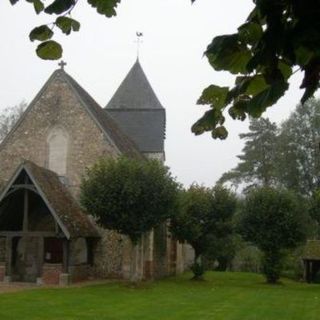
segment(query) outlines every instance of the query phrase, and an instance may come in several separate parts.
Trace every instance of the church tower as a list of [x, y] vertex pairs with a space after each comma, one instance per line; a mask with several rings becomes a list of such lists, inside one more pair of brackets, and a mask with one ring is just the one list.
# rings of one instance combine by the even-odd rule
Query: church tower
[[166, 118], [165, 110], [158, 99], [151, 86], [144, 72], [138, 58], [135, 63], [105, 108], [105, 111], [111, 116], [126, 135], [131, 138], [138, 148], [140, 152], [149, 158], [155, 158], [164, 161], [165, 159], [164, 145]]

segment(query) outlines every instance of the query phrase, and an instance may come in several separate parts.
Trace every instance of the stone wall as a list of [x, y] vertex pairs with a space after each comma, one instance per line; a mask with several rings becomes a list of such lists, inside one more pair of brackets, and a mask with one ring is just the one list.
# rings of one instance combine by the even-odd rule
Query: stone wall
[[154, 278], [160, 278], [168, 275], [168, 242], [171, 242], [170, 241], [167, 236], [167, 228], [166, 223], [154, 228], [154, 251], [153, 256], [154, 274]]
[[44, 264], [42, 268], [42, 283], [46, 285], [55, 285], [59, 284], [60, 280], [60, 275], [62, 272], [62, 264]]
[[153, 152], [155, 153], [143, 153], [147, 158], [152, 159], [158, 160], [162, 162], [166, 161], [165, 160], [165, 156], [164, 152], [158, 152], [160, 153]]
[[92, 279], [92, 267], [87, 264], [83, 264], [83, 265], [70, 266], [69, 268], [69, 272], [71, 277], [71, 282], [73, 283], [90, 279], [91, 277]]
[[78, 238], [70, 241], [70, 265], [73, 266], [87, 264], [88, 260], [88, 250], [87, 243], [85, 238]]
[[107, 141], [104, 134], [84, 108], [67, 83], [57, 74], [55, 78], [45, 87], [41, 95], [27, 110], [23, 117], [23, 119], [17, 127], [0, 146], [0, 180], [7, 181], [21, 162], [23, 158], [34, 162], [40, 166], [44, 167], [48, 167], [48, 147], [47, 138], [54, 127], [63, 128], [68, 135], [67, 170], [66, 174], [72, 191], [74, 195], [78, 194], [81, 178], [85, 171], [85, 168], [90, 166], [97, 161], [99, 157], [106, 155], [112, 156], [116, 156], [118, 153], [113, 144]]
[[94, 276], [101, 278], [123, 278], [123, 266], [126, 265], [126, 261], [125, 248], [128, 247], [129, 241], [127, 237], [123, 236], [118, 233], [114, 231], [100, 228], [101, 238], [96, 245], [94, 252]]
[[5, 278], [6, 274], [6, 268], [5, 263], [1, 262], [0, 263], [0, 282], [3, 282]]
[[3, 262], [5, 262], [6, 254], [6, 238], [2, 237], [0, 239], [0, 263]]

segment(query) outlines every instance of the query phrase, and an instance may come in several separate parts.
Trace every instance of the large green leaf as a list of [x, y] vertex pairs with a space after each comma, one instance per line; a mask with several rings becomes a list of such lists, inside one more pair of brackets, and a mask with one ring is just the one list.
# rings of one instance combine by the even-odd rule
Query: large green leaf
[[252, 22], [248, 22], [240, 26], [238, 29], [239, 36], [239, 40], [252, 45], [253, 44], [255, 44], [261, 37], [263, 33], [263, 30], [261, 25], [257, 23]]
[[278, 65], [278, 67], [285, 80], [289, 79], [292, 74], [292, 67], [283, 61], [279, 60]]
[[314, 51], [307, 48], [303, 46], [300, 46], [294, 50], [295, 55], [296, 59], [296, 63], [300, 65], [304, 66], [308, 64], [312, 58], [314, 54]]
[[49, 14], [61, 14], [72, 8], [76, 3], [76, 1], [74, 0], [54, 0], [50, 5], [45, 8], [45, 12]]
[[247, 88], [245, 92], [245, 93], [249, 95], [253, 95], [253, 96], [258, 94], [267, 88], [268, 86], [265, 80], [263, 75], [259, 74], [258, 74], [251, 77], [250, 78]]
[[62, 31], [64, 33], [68, 35], [72, 32], [70, 31], [79, 31], [80, 27], [80, 23], [77, 21], [71, 18], [63, 16], [61, 16], [56, 19], [56, 24]]
[[55, 41], [51, 40], [42, 43], [38, 46], [36, 52], [38, 56], [42, 59], [47, 60], [57, 60], [61, 58], [62, 56], [62, 48], [60, 44]]
[[25, 0], [28, 2], [33, 4], [35, 12], [38, 14], [44, 10], [44, 5], [42, 1], [43, 0]]
[[248, 96], [244, 95], [242, 96], [240, 96], [234, 103], [232, 107], [228, 110], [229, 114], [233, 119], [237, 119], [243, 121], [246, 119], [246, 114], [248, 110], [248, 103], [249, 99]]
[[205, 89], [204, 90], [202, 94], [197, 103], [200, 104], [209, 104], [219, 109], [220, 109], [226, 105], [226, 100], [229, 89], [228, 87], [220, 87], [215, 85], [211, 85]]
[[97, 9], [97, 12], [104, 15], [108, 17], [111, 17], [116, 15], [116, 10], [115, 10], [117, 6], [120, 2], [122, 0], [87, 0], [90, 5]]
[[44, 5], [42, 1], [40, 0], [33, 0], [34, 9], [36, 12], [38, 14], [44, 10]]
[[221, 118], [222, 116], [221, 112], [215, 109], [211, 109], [204, 114], [192, 127], [192, 132], [196, 134], [197, 135], [199, 135], [207, 131], [212, 131], [220, 121], [224, 122], [224, 118]]
[[208, 47], [205, 53], [208, 58], [209, 62], [216, 71], [224, 70], [228, 71], [234, 74], [241, 73], [247, 73], [246, 68], [247, 64], [251, 58], [251, 54], [248, 48], [244, 45], [240, 43], [239, 39], [238, 34], [234, 34], [228, 35], [221, 36], [214, 38], [212, 42]]
[[248, 102], [247, 106], [248, 112], [251, 116], [256, 117], [260, 117], [262, 113], [266, 110], [266, 108], [272, 105], [278, 101], [284, 94], [288, 87], [289, 86], [287, 82], [283, 81], [276, 81], [274, 84], [267, 86], [267, 88], [256, 95]]
[[46, 25], [42, 25], [40, 26], [35, 28], [30, 32], [29, 37], [31, 41], [37, 40], [42, 41], [44, 41], [50, 39], [53, 35], [53, 31]]

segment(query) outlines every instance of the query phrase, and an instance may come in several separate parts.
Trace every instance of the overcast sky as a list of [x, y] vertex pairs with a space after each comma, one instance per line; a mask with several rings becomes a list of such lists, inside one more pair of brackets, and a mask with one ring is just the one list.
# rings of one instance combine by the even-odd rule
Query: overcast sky
[[[117, 17], [109, 19], [99, 15], [84, 0], [80, 0], [78, 6], [73, 12], [73, 17], [81, 22], [81, 31], [66, 37], [57, 33], [56, 38], [64, 47], [63, 59], [67, 62], [66, 71], [84, 87], [103, 108], [105, 106], [135, 61], [137, 53], [135, 32], [140, 30], [144, 35], [140, 53], [141, 64], [153, 88], [167, 112], [166, 154], [167, 164], [179, 181], [187, 185], [193, 182], [212, 186], [223, 173], [236, 165], [237, 161], [236, 155], [240, 154], [243, 144], [237, 134], [247, 131], [248, 122], [228, 121], [229, 137], [224, 141], [213, 140], [208, 133], [197, 137], [191, 133], [190, 127], [207, 108], [195, 104], [203, 88], [212, 83], [223, 85], [232, 85], [234, 79], [226, 73], [214, 71], [203, 56], [203, 52], [214, 36], [235, 32], [237, 28], [245, 19], [253, 6], [251, 0], [198, 0], [192, 6], [190, 0], [122, 0]], [[33, 27], [45, 23], [51, 22], [54, 18], [44, 15], [36, 16], [31, 5], [22, 0], [12, 8], [8, 0], [0, 2], [0, 37], [1, 41], [0, 60], [0, 109], [17, 104], [22, 100], [31, 101], [51, 74], [57, 67], [57, 62], [41, 61], [35, 53], [36, 44], [29, 41], [28, 34]], [[296, 73], [290, 90], [280, 102], [266, 113], [273, 121], [281, 122], [296, 105], [302, 93], [298, 88], [301, 75]]]

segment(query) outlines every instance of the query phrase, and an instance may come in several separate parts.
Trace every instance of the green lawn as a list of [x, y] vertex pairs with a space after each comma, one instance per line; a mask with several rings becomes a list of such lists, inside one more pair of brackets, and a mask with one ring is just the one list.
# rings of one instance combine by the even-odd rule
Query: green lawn
[[151, 284], [145, 284], [138, 288], [132, 288], [122, 283], [112, 283], [79, 288], [77, 287], [62, 289], [37, 289], [0, 295], [0, 320], [17, 320], [21, 319], [34, 320], [71, 320], [140, 319], [197, 319], [201, 320], [210, 319], [217, 320], [221, 319], [228, 320], [320, 320], [320, 285], [309, 285], [286, 280], [280, 285], [266, 285], [262, 277], [258, 275], [241, 273], [208, 273], [206, 277], [207, 281], [201, 282], [189, 281], [190, 274], [155, 282]]

